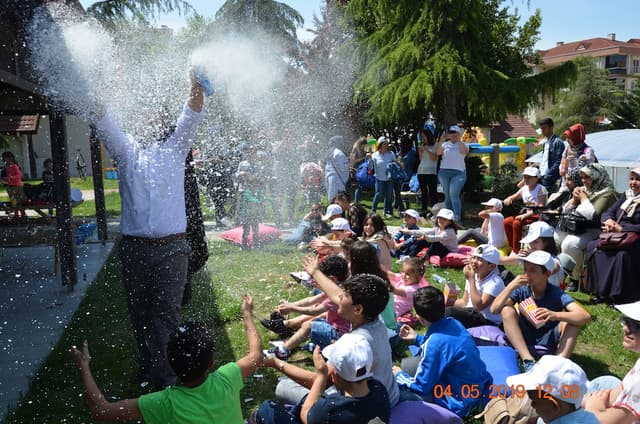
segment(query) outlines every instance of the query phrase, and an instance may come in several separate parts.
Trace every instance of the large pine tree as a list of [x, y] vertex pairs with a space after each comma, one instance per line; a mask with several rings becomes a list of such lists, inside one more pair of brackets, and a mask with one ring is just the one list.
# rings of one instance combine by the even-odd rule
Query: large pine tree
[[464, 120], [480, 124], [503, 118], [508, 112], [523, 112], [544, 95], [566, 85], [575, 68], [571, 62], [538, 75], [531, 75], [531, 65], [539, 60], [534, 48], [541, 20], [539, 9], [520, 27], [517, 13], [510, 12], [500, 0], [351, 0], [345, 5], [354, 34], [353, 44], [361, 73], [356, 85], [360, 100], [369, 103], [368, 120], [379, 125], [412, 122], [423, 117], [431, 110], [446, 124]]

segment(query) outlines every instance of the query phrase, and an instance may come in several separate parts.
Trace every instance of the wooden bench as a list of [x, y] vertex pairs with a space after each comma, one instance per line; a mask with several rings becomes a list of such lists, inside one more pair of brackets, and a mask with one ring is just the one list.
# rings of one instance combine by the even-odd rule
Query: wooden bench
[[2, 233], [0, 237], [0, 248], [17, 247], [25, 247], [37, 245], [51, 245], [54, 249], [54, 271], [57, 275], [59, 260], [59, 251], [58, 230], [55, 224], [55, 220], [41, 218], [22, 220], [17, 220], [4, 218], [0, 220], [0, 229]]

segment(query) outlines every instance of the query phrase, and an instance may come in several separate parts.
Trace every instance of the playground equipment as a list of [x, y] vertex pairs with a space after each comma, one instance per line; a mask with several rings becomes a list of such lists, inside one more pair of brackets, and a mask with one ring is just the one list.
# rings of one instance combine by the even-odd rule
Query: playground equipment
[[515, 137], [506, 139], [503, 143], [507, 145], [516, 145], [520, 147], [520, 149], [516, 157], [516, 163], [520, 169], [524, 168], [526, 156], [527, 156], [527, 145], [537, 142], [537, 139], [533, 137], [524, 137]]

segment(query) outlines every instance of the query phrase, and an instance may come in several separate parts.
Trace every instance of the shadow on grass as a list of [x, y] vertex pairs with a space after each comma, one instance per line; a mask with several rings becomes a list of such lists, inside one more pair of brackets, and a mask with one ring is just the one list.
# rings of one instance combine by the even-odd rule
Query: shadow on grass
[[[86, 294], [58, 343], [35, 376], [27, 393], [13, 410], [9, 411], [6, 418], [6, 423], [51, 423], [55, 422], [78, 423], [93, 422], [84, 399], [84, 389], [77, 370], [69, 358], [68, 350], [71, 345], [81, 345], [83, 340], [87, 338], [92, 358], [91, 367], [97, 383], [109, 401], [138, 397], [150, 391], [150, 386], [142, 387], [137, 383], [137, 351], [130, 324], [126, 303], [126, 297], [121, 281], [120, 262], [118, 256], [118, 246], [115, 246], [105, 265]], [[204, 270], [194, 276], [194, 301], [183, 310], [183, 319], [197, 319], [205, 322], [216, 338], [216, 366], [235, 360], [233, 346], [224, 328], [228, 317], [221, 316], [210, 275]], [[239, 305], [229, 310], [240, 310]]]

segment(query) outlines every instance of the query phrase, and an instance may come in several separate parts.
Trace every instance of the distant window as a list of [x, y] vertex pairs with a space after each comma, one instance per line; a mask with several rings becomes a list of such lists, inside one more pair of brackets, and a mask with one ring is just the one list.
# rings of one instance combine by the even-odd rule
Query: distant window
[[640, 59], [633, 59], [632, 64], [632, 73], [636, 74], [640, 73]]
[[613, 68], [626, 68], [627, 55], [610, 55], [606, 56], [605, 63], [605, 67], [606, 69]]

